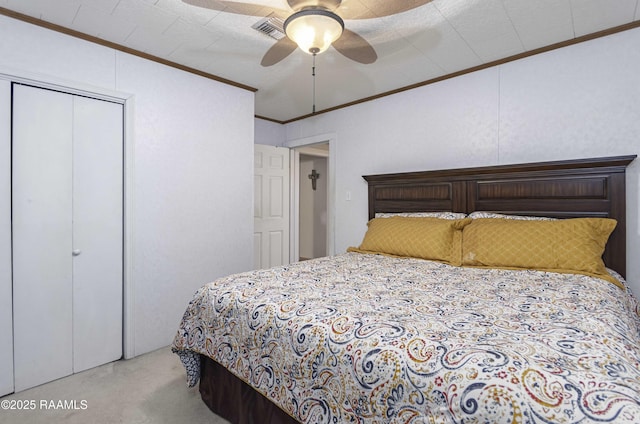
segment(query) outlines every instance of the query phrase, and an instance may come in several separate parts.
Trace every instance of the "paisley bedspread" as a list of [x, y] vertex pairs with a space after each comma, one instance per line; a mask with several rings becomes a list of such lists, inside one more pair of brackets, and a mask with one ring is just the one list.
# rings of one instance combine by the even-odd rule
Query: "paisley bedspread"
[[303, 423], [586, 423], [595, 422], [640, 423], [640, 321], [635, 297], [605, 280], [579, 275], [456, 267], [430, 261], [354, 253], [345, 254], [225, 277], [200, 288], [187, 308], [172, 346], [187, 368], [188, 383], [195, 386], [199, 377], [199, 354], [208, 355]]

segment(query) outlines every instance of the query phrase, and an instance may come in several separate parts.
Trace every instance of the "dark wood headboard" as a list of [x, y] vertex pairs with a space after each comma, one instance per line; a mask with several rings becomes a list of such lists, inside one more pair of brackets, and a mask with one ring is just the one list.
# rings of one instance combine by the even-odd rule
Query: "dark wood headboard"
[[369, 186], [369, 220], [378, 212], [447, 211], [470, 213], [474, 211], [487, 211], [518, 215], [545, 216], [561, 218], [588, 217], [607, 217], [616, 219], [618, 223], [610, 238], [603, 258], [606, 265], [625, 276], [626, 272], [626, 226], [625, 171], [628, 164], [635, 159], [636, 155], [625, 156], [470, 168], [374, 175], [363, 176]]

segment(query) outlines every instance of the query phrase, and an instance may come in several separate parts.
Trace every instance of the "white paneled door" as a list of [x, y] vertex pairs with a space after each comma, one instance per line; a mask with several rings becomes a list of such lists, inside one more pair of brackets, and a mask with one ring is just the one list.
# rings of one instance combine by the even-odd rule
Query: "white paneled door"
[[254, 269], [260, 269], [289, 263], [289, 210], [290, 188], [289, 156], [290, 152], [288, 148], [255, 144], [254, 149]]
[[15, 84], [13, 88], [12, 185], [14, 369], [15, 387], [18, 391], [107, 362], [119, 359], [122, 354], [122, 318], [123, 116], [122, 105], [54, 91]]

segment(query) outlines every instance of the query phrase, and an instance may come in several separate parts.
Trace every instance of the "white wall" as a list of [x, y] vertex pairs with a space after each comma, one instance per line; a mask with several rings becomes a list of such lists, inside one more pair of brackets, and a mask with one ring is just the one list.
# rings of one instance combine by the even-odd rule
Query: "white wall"
[[[287, 124], [287, 142], [325, 133], [336, 133], [336, 169], [336, 253], [361, 242], [367, 219], [367, 186], [361, 175], [384, 173], [621, 155], [640, 153], [640, 28], [538, 55], [380, 99]], [[627, 278], [635, 293], [640, 294], [640, 249], [639, 200], [640, 158], [627, 169], [627, 231], [628, 235]], [[346, 191], [352, 192], [352, 201], [346, 201]]]
[[49, 81], [72, 87], [113, 93], [129, 98], [128, 107], [134, 107], [128, 123], [127, 146], [127, 195], [126, 211], [131, 250], [128, 256], [133, 302], [133, 342], [136, 355], [170, 344], [188, 302], [197, 288], [219, 276], [251, 269], [252, 236], [254, 96], [251, 92], [203, 78], [133, 56], [5, 17], [0, 15], [0, 73]]
[[255, 118], [254, 124], [255, 128], [254, 133], [255, 141], [254, 139], [255, 144], [272, 145], [270, 146], [282, 147], [286, 138], [286, 130], [284, 125], [270, 121], [258, 118]]

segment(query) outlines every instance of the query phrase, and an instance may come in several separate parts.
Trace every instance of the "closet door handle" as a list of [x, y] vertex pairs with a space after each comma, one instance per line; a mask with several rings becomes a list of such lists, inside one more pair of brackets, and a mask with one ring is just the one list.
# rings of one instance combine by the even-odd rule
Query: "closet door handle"
[[79, 256], [81, 254], [81, 250], [77, 249], [75, 250], [73, 250], [72, 253], [73, 256]]

